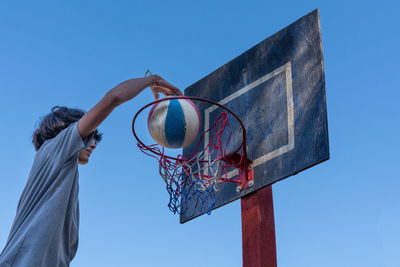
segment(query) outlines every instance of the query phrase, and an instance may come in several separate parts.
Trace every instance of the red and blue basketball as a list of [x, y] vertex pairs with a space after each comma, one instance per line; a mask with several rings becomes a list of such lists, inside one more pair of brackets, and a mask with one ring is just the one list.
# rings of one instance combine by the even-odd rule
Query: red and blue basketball
[[163, 147], [172, 148], [178, 148], [185, 147], [192, 143], [196, 138], [199, 132], [201, 121], [200, 113], [192, 101], [185, 99], [172, 99], [159, 102], [153, 105], [148, 116], [148, 128], [151, 135], [156, 142]]

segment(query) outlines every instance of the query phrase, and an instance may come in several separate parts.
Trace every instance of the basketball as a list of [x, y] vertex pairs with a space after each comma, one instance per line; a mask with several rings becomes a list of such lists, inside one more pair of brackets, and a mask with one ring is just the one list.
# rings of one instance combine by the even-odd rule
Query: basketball
[[159, 102], [153, 105], [148, 116], [148, 129], [153, 139], [160, 145], [167, 148], [181, 148], [190, 145], [196, 138], [199, 132], [201, 121], [200, 113], [192, 101], [185, 99], [172, 99]]

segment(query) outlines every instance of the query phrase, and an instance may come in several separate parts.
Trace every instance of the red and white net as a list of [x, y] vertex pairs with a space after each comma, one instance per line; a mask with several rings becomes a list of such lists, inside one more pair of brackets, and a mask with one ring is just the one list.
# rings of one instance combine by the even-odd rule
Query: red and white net
[[227, 112], [221, 112], [209, 129], [202, 134], [192, 154], [186, 158], [182, 155], [173, 160], [164, 154], [164, 148], [157, 144], [146, 146], [138, 143], [138, 146], [142, 152], [157, 159], [159, 163], [159, 173], [165, 182], [170, 198], [168, 206], [172, 212], [182, 214], [188, 212], [199, 214], [200, 213], [206, 213], [210, 214], [215, 202], [215, 192], [219, 189], [218, 184], [226, 182], [230, 182], [241, 184], [244, 176], [241, 172], [243, 171], [241, 167], [244, 159], [242, 146], [235, 153], [233, 158], [231, 153], [227, 152], [232, 133]]

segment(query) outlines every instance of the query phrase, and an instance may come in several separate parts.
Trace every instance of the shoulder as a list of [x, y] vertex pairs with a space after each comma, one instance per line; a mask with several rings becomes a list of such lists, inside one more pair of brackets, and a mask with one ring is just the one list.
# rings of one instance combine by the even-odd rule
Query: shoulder
[[90, 144], [93, 137], [93, 133], [87, 137], [83, 139], [80, 135], [78, 128], [78, 122], [74, 122], [62, 131], [55, 137], [51, 139], [46, 141], [41, 148], [48, 153], [52, 154], [56, 157], [60, 157], [65, 160], [69, 159], [75, 154], [82, 150], [87, 148]]

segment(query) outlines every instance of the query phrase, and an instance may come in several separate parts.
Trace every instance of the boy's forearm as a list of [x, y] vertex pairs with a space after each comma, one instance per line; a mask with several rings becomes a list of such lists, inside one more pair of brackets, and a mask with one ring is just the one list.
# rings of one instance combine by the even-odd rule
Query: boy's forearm
[[107, 96], [111, 98], [112, 105], [114, 105], [114, 108], [119, 105], [125, 102], [130, 100], [140, 93], [142, 91], [153, 83], [153, 81], [152, 77], [148, 76], [146, 76], [148, 77], [131, 79], [123, 82], [115, 87], [109, 91], [106, 95]]

